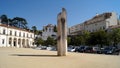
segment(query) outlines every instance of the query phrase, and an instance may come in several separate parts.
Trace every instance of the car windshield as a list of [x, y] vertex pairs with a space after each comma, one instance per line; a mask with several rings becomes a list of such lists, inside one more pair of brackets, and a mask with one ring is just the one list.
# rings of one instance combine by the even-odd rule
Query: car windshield
[[112, 50], [112, 48], [105, 48], [105, 50]]
[[86, 47], [82, 46], [84, 47], [80, 47], [80, 49], [84, 49]]

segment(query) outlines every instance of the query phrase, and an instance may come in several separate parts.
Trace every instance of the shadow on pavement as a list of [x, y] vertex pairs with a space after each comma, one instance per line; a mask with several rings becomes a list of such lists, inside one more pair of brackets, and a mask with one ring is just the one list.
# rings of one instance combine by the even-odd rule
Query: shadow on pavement
[[58, 57], [60, 56], [54, 55], [42, 55], [30, 54], [11, 54], [11, 56], [21, 56], [34, 57]]

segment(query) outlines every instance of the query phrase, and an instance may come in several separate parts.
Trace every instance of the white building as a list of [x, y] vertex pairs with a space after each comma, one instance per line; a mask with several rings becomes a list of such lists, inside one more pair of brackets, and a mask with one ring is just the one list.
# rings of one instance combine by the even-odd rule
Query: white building
[[107, 12], [109, 13], [105, 13], [94, 16], [93, 18], [89, 20], [84, 22], [84, 25], [85, 29], [84, 30], [91, 32], [93, 32], [101, 29], [106, 30], [111, 26], [116, 25], [118, 25], [118, 19], [116, 13], [112, 12]]
[[97, 31], [101, 29], [106, 30], [111, 26], [120, 25], [120, 20], [118, 20], [117, 15], [116, 13], [112, 12], [106, 12], [108, 13], [99, 14], [98, 16], [98, 14], [91, 19], [88, 20], [81, 24], [76, 25], [69, 28], [69, 31], [68, 31], [70, 35], [77, 35], [81, 33], [83, 31], [93, 32]]
[[1, 21], [0, 23], [0, 47], [19, 47], [17, 48], [22, 47], [34, 47], [33, 42], [34, 44], [34, 33], [33, 33], [29, 31], [14, 27], [5, 25], [6, 24], [1, 24]]
[[56, 39], [57, 34], [56, 33], [55, 31], [54, 33], [54, 26], [51, 24], [46, 25], [48, 26], [43, 26], [43, 29], [42, 36], [41, 36], [43, 40], [47, 40], [48, 37], [52, 37], [52, 38]]
[[67, 34], [72, 35], [76, 35], [81, 34], [84, 29], [84, 24], [79, 24], [75, 25], [69, 28], [68, 32], [69, 30], [69, 33]]

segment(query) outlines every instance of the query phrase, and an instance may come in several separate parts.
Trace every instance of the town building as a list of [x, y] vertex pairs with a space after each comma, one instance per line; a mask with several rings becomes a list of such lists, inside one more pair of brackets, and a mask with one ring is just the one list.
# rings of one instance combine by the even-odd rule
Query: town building
[[22, 29], [15, 27], [4, 24], [3, 25], [0, 21], [0, 47], [16, 47], [20, 48], [25, 47], [34, 47], [34, 33], [24, 29]]
[[116, 13], [112, 12], [106, 12], [108, 13], [99, 14], [98, 16], [98, 14], [91, 19], [84, 22], [84, 25], [85, 29], [83, 29], [89, 32], [93, 32], [97, 31], [101, 29], [106, 30], [111, 26], [116, 25], [118, 25], [118, 19]]
[[51, 24], [46, 25], [48, 26], [43, 26], [43, 29], [41, 37], [43, 40], [47, 40], [48, 36], [49, 37], [56, 39], [57, 38], [57, 34], [54, 30], [54, 28], [55, 26]]
[[68, 32], [69, 35], [76, 35], [81, 34], [84, 29], [84, 24], [78, 24], [73, 26], [69, 28], [67, 29], [69, 29]]
[[105, 12], [107, 13], [99, 14], [98, 14], [92, 18], [80, 24], [73, 26], [67, 29], [69, 29], [69, 31], [68, 31], [70, 35], [77, 35], [83, 32], [83, 31], [94, 32], [100, 30], [101, 29], [106, 30], [110, 29], [108, 28], [112, 26], [120, 25], [120, 20], [118, 20], [117, 14], [114, 12]]

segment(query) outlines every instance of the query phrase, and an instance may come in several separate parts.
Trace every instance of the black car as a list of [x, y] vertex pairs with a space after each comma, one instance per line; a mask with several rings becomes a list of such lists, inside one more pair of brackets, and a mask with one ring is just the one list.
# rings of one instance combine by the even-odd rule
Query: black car
[[102, 53], [107, 54], [114, 54], [119, 55], [120, 49], [119, 49], [115, 47], [106, 47], [102, 52]]
[[93, 48], [89, 46], [86, 46], [84, 50], [85, 53], [93, 53]]
[[76, 52], [84, 52], [85, 46], [80, 46], [76, 48], [75, 51]]

